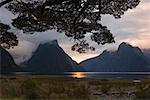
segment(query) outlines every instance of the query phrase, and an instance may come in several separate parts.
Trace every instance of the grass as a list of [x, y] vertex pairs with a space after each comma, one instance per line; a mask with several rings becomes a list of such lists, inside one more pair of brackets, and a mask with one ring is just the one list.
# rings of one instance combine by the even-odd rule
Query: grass
[[[0, 83], [1, 92], [0, 93], [0, 99], [3, 100], [96, 100], [96, 98], [108, 98], [106, 97], [118, 98], [118, 96], [140, 100], [150, 98], [150, 86], [149, 88], [150, 79], [143, 79], [141, 83], [134, 83], [130, 80], [122, 80], [102, 79], [96, 79], [92, 78], [82, 79], [71, 78], [59, 77], [53, 76], [55, 77], [45, 76], [1, 76]], [[126, 92], [130, 92], [134, 95], [127, 97]], [[113, 99], [116, 100], [118, 99]]]

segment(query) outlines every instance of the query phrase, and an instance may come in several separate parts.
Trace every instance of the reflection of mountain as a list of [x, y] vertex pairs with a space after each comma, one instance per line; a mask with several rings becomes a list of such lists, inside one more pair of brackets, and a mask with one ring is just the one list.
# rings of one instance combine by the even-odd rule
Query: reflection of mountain
[[20, 69], [15, 63], [12, 57], [9, 53], [10, 52], [8, 52], [0, 46], [0, 73], [3, 74], [7, 74], [17, 71], [21, 70]]
[[146, 66], [149, 66], [150, 64], [148, 64], [150, 61], [142, 52], [140, 49], [141, 48], [136, 47], [132, 47], [132, 46], [126, 43], [121, 43], [117, 51], [113, 52], [105, 51], [101, 54], [98, 56], [84, 61], [80, 63], [81, 66], [85, 66], [83, 67], [88, 71], [150, 71], [150, 69]]
[[30, 71], [41, 74], [55, 73], [58, 72], [75, 71], [78, 65], [76, 62], [71, 59], [72, 58], [68, 56], [58, 44], [56, 40], [53, 41], [49, 43], [42, 44], [41, 43], [35, 52], [34, 52], [32, 57], [26, 62], [25, 63], [25, 64]]

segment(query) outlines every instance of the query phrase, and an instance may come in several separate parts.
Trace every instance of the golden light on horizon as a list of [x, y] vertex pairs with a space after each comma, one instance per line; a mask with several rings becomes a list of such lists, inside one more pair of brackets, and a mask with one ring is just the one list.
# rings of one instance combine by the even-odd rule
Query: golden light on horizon
[[84, 78], [86, 76], [81, 72], [74, 72], [72, 76], [72, 77], [77, 78]]

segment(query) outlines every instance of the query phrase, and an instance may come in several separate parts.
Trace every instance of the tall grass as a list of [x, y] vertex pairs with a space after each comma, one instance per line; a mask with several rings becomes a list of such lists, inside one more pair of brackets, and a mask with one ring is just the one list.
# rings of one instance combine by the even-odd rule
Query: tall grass
[[18, 100], [16, 99], [23, 100], [93, 100], [93, 98], [92, 98], [94, 93], [99, 92], [106, 95], [107, 95], [114, 91], [113, 90], [117, 91], [121, 93], [123, 91], [124, 93], [124, 89], [128, 89], [128, 91], [134, 91], [135, 97], [137, 99], [150, 98], [150, 88], [145, 88], [146, 85], [150, 83], [150, 81], [143, 81], [139, 84], [135, 84], [131, 81], [123, 80], [117, 80], [97, 79], [81, 79], [53, 77], [43, 76], [44, 77], [38, 76], [32, 76], [22, 77], [17, 76], [19, 77], [12, 76], [14, 77], [2, 77], [0, 80], [0, 90], [1, 88], [0, 95], [0, 100]]
[[10, 100], [17, 98], [28, 100], [37, 100], [46, 99], [50, 100], [62, 98], [78, 99], [85, 99], [87, 100], [89, 98], [90, 92], [87, 86], [83, 84], [79, 84], [75, 81], [71, 80], [70, 81], [66, 80], [61, 81], [56, 79], [57, 80], [49, 80], [49, 78], [45, 79], [46, 78], [41, 79], [43, 78], [17, 78], [12, 80], [12, 78], [3, 78], [5, 79], [1, 79], [0, 84], [1, 90], [0, 94], [0, 98], [7, 99], [12, 99]]

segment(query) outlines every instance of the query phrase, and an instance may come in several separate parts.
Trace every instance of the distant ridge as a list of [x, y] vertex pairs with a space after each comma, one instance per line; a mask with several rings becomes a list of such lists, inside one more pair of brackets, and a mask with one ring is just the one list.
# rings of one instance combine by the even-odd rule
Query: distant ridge
[[150, 68], [148, 68], [150, 60], [144, 55], [140, 48], [131, 46], [130, 44], [124, 42], [120, 44], [117, 51], [111, 52], [106, 50], [101, 54], [98, 56], [84, 61], [80, 63], [80, 66], [83, 66], [86, 71], [99, 71], [104, 72], [102, 71], [111, 72], [125, 72], [127, 71], [132, 72], [136, 71], [134, 72], [150, 71]]
[[75, 71], [79, 69], [78, 63], [77, 63], [68, 56], [58, 44], [57, 40], [53, 40], [55, 41], [52, 41], [48, 43], [40, 44], [37, 49], [33, 54], [31, 58], [26, 62], [24, 64], [28, 67], [26, 67], [28, 70], [37, 74], [44, 74], [57, 73], [62, 72]]

